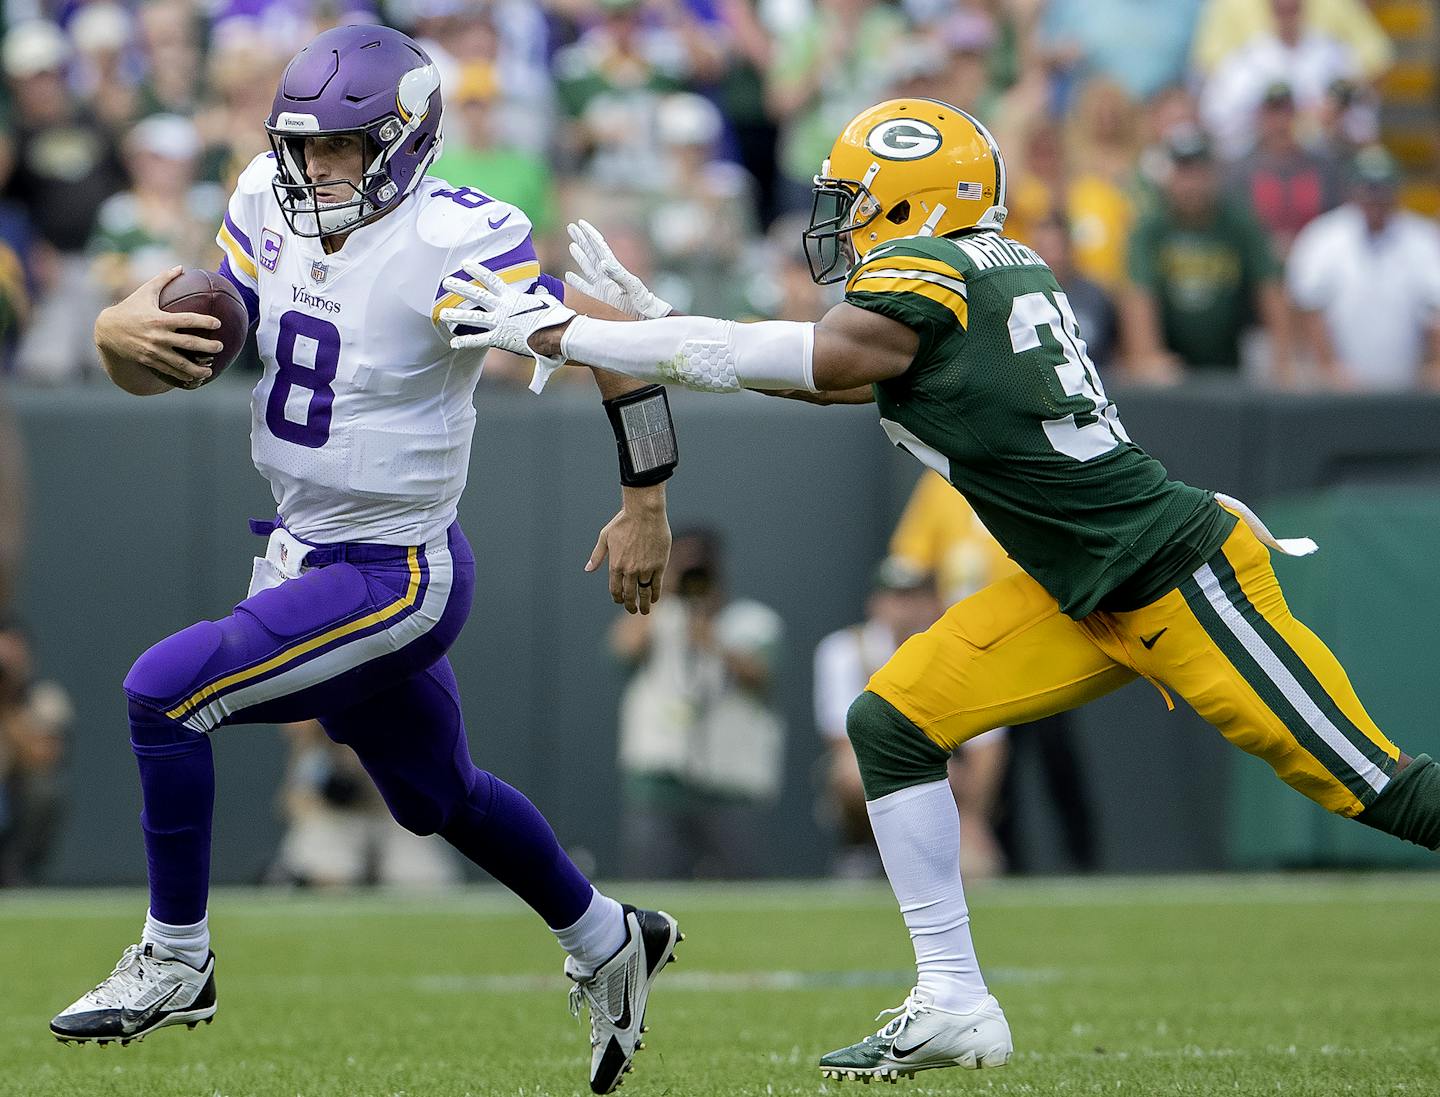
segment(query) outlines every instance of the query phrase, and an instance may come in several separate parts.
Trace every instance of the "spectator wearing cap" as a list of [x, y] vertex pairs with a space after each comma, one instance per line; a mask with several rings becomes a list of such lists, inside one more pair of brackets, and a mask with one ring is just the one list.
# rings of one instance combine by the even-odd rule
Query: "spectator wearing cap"
[[1266, 90], [1278, 82], [1288, 85], [1303, 121], [1310, 119], [1321, 107], [1328, 88], [1338, 79], [1361, 80], [1361, 68], [1352, 48], [1335, 37], [1307, 26], [1303, 18], [1303, 0], [1268, 0], [1274, 20], [1274, 32], [1257, 37], [1230, 55], [1207, 81], [1200, 95], [1201, 118], [1217, 142], [1218, 151], [1227, 160], [1245, 155], [1254, 142], [1256, 122]]
[[100, 209], [89, 249], [94, 259], [93, 273], [108, 301], [119, 301], [148, 279], [176, 265], [214, 267], [218, 261], [212, 237], [214, 226], [224, 214], [225, 194], [217, 184], [195, 182], [197, 160], [202, 149], [195, 124], [185, 116], [158, 114], [145, 118], [131, 129], [124, 141], [124, 157], [133, 183], [130, 189], [110, 197]]
[[73, 254], [82, 251], [101, 202], [124, 185], [124, 173], [114, 141], [98, 122], [79, 110], [65, 83], [65, 68], [73, 55], [68, 40], [56, 25], [38, 20], [18, 24], [6, 34], [0, 53], [14, 103], [8, 153], [13, 165], [4, 193], [25, 207], [42, 240], [59, 252]]
[[742, 168], [717, 156], [724, 123], [717, 108], [706, 98], [692, 93], [676, 93], [661, 100], [657, 114], [657, 133], [662, 157], [661, 168], [654, 178], [648, 202], [647, 225], [659, 272], [672, 289], [663, 294], [682, 312], [729, 316], [744, 311], [747, 302], [741, 265], [756, 237], [753, 182]]
[[108, 0], [85, 4], [71, 19], [68, 30], [76, 51], [76, 70], [72, 82], [90, 110], [114, 132], [123, 132], [134, 119], [137, 108], [137, 72], [127, 54], [133, 31], [133, 20], [125, 8]]
[[886, 663], [904, 641], [930, 627], [942, 613], [931, 576], [903, 558], [889, 556], [876, 570], [866, 602], [864, 621], [830, 633], [821, 640], [814, 653], [814, 709], [817, 729], [826, 747], [822, 815], [833, 823], [838, 847], [831, 861], [832, 875], [850, 878], [878, 876], [882, 870], [870, 829], [858, 765], [846, 732], [846, 715], [851, 704], [863, 692], [871, 675]]
[[515, 205], [526, 213], [539, 236], [547, 236], [556, 226], [555, 200], [549, 166], [542, 155], [504, 143], [496, 132], [497, 83], [494, 65], [477, 61], [463, 65], [448, 107], [445, 150], [429, 169], [429, 175], [444, 179], [455, 186], [470, 186]]
[[65, 70], [72, 56], [69, 41], [53, 23], [37, 20], [16, 24], [6, 33], [0, 56], [10, 87], [13, 107], [12, 124], [0, 150], [0, 160], [12, 164], [2, 195], [23, 209], [37, 236], [30, 258], [37, 299], [17, 353], [16, 371], [34, 380], [58, 381], [97, 359], [86, 323], [76, 319], [97, 303], [86, 299], [88, 261], [83, 252], [102, 202], [125, 185], [124, 171], [113, 136], [99, 120], [78, 108], [65, 83]]
[[1288, 262], [1287, 279], [1290, 295], [1302, 313], [1302, 331], [1318, 366], [1321, 383], [1340, 389], [1399, 391], [1440, 387], [1440, 231], [1432, 221], [1398, 208], [1399, 171], [1390, 155], [1378, 146], [1364, 150], [1355, 158], [1349, 202], [1311, 222], [1298, 236]]
[[1331, 157], [1305, 148], [1298, 139], [1293, 96], [1287, 84], [1276, 82], [1267, 88], [1258, 113], [1255, 147], [1231, 168], [1228, 191], [1245, 197], [1269, 236], [1275, 254], [1283, 260], [1288, 253], [1297, 233], [1314, 218], [1338, 205], [1343, 187], [1340, 169]]
[[1218, 170], [1203, 132], [1187, 127], [1171, 134], [1167, 142], [1171, 166], [1158, 200], [1136, 225], [1129, 246], [1129, 284], [1121, 296], [1121, 334], [1130, 376], [1139, 381], [1170, 383], [1193, 371], [1239, 372], [1242, 337], [1257, 319], [1268, 338], [1271, 379], [1279, 384], [1291, 383], [1289, 314], [1277, 263], [1264, 232], [1246, 205], [1221, 192]]

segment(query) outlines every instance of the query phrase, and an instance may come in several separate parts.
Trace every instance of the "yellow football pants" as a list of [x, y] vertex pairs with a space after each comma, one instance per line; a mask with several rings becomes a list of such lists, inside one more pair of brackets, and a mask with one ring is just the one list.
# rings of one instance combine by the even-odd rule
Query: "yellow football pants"
[[1337, 659], [1311, 631], [1292, 616], [1269, 561], [1268, 550], [1241, 520], [1216, 556], [1158, 601], [1129, 613], [1096, 612], [1077, 622], [1063, 615], [1053, 597], [1024, 573], [999, 581], [951, 607], [931, 629], [907, 641], [866, 687], [894, 706], [946, 751], [991, 728], [1023, 723], [1074, 708], [1141, 676], [1178, 693], [1235, 745], [1269, 763], [1283, 780], [1330, 811], [1353, 817], [1371, 803], [1393, 775], [1399, 752], [1368, 716]]

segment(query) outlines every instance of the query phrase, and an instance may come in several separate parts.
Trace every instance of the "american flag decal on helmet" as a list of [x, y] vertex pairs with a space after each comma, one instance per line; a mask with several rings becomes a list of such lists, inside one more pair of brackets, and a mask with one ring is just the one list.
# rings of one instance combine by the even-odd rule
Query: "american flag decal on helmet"
[[984, 198], [984, 188], [981, 183], [961, 181], [957, 185], [957, 198], [978, 201]]

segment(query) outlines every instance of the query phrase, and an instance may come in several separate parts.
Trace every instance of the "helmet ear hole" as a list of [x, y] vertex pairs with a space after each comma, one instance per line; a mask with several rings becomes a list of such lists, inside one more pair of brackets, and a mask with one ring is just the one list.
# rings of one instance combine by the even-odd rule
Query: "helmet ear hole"
[[892, 207], [885, 215], [886, 219], [892, 223], [898, 225], [903, 224], [910, 218], [910, 201], [907, 199], [901, 201]]

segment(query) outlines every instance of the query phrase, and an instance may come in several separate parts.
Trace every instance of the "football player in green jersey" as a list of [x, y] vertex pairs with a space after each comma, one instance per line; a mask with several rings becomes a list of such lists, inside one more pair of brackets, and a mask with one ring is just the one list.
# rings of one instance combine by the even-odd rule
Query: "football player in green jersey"
[[[1277, 540], [1239, 501], [1169, 479], [1162, 465], [1131, 441], [1100, 383], [1064, 291], [1035, 252], [1003, 236], [1006, 167], [988, 131], [963, 111], [933, 100], [901, 98], [866, 110], [846, 126], [815, 182], [815, 211], [805, 241], [816, 281], [847, 281], [845, 299], [816, 324], [676, 317], [618, 262], [588, 225], [572, 226], [577, 287], [646, 320], [623, 324], [576, 317], [556, 301], [515, 293], [480, 267], [450, 287], [472, 305], [441, 315], [446, 322], [484, 329], [455, 337], [455, 346], [497, 346], [536, 358], [536, 390], [567, 359], [651, 380], [719, 393], [753, 389], [822, 403], [875, 401], [889, 439], [948, 479], [1023, 570], [956, 604], [928, 631], [905, 642], [850, 708], [847, 729], [859, 760], [873, 831], [915, 947], [917, 986], [879, 1032], [820, 1058], [821, 1072], [838, 1078], [891, 1079], [933, 1067], [999, 1067], [1013, 1054], [1009, 1027], [978, 968], [958, 865], [959, 823], [944, 769], [950, 751], [975, 734], [1068, 710], [1140, 677], [1179, 694], [1237, 746], [1266, 760], [1283, 780], [1327, 809], [1433, 849], [1440, 845], [1440, 764], [1402, 753], [1371, 721], [1330, 650], [1290, 614], [1270, 564], [1270, 552], [1308, 554], [1314, 542]], [[639, 414], [622, 423], [633, 449], [652, 428]]]

